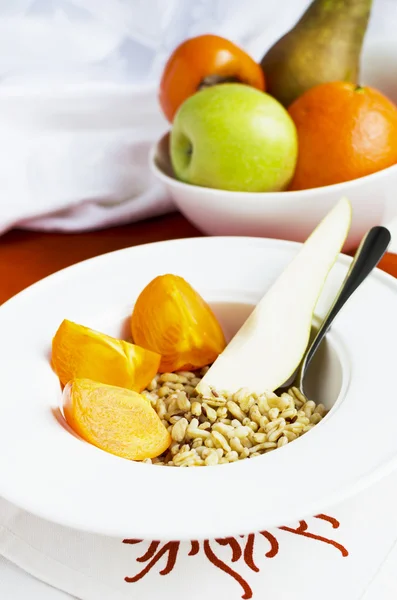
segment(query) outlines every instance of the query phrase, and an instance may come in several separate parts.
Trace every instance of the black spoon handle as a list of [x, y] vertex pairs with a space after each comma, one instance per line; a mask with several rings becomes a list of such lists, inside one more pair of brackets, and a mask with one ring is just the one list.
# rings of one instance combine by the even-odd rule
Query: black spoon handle
[[300, 368], [298, 376], [298, 386], [302, 391], [302, 384], [305, 372], [319, 346], [335, 318], [350, 297], [377, 265], [387, 250], [391, 240], [391, 234], [387, 228], [380, 226], [375, 226], [364, 237], [355, 255], [348, 272], [335, 299], [330, 309], [305, 355]]

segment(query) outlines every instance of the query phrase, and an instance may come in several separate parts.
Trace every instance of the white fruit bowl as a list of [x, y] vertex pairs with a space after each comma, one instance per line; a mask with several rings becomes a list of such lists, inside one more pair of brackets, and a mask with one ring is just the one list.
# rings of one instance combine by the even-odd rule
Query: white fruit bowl
[[[157, 144], [152, 151], [150, 161], [155, 176], [164, 184], [180, 211], [196, 226], [205, 233], [211, 235], [231, 235], [275, 238], [303, 242], [314, 228], [337, 201], [343, 196], [347, 196], [353, 205], [353, 224], [343, 251], [348, 252], [357, 246], [361, 238], [370, 227], [386, 223], [397, 215], [397, 165], [368, 176], [341, 184], [301, 191], [265, 193], [232, 192], [195, 186], [180, 182], [174, 176], [169, 156], [168, 133]], [[385, 65], [389, 74], [393, 72], [393, 64], [397, 69], [397, 48], [395, 43], [392, 45], [379, 42], [366, 48], [363, 57], [362, 79], [365, 84], [375, 86], [397, 102], [397, 89], [393, 78], [382, 73], [381, 65]]]
[[346, 252], [356, 247], [367, 230], [373, 226], [387, 222], [394, 214], [389, 210], [397, 193], [397, 164], [391, 167], [375, 174], [345, 183], [302, 191], [265, 193], [233, 192], [190, 185], [179, 181], [174, 177], [169, 157], [167, 133], [159, 142], [152, 152], [151, 159], [152, 168], [157, 178], [164, 183], [180, 211], [195, 225], [206, 234], [219, 236], [232, 235], [275, 238], [303, 242], [326, 214], [342, 196], [347, 196], [353, 205], [353, 219], [351, 231], [344, 248]]

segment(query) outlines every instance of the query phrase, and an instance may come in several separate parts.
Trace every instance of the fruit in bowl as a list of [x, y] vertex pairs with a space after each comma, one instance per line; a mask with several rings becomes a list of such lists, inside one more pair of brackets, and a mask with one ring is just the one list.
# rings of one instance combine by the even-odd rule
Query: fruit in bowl
[[150, 380], [155, 376], [160, 365], [161, 355], [125, 341], [117, 339], [65, 319], [59, 327], [52, 341], [52, 364], [59, 377], [61, 383], [64, 387], [71, 379], [81, 378], [97, 380], [104, 384], [119, 386], [138, 392], [142, 391]]
[[261, 67], [247, 53], [230, 41], [220, 36], [209, 34], [191, 38], [185, 41], [176, 48], [169, 58], [164, 69], [160, 84], [159, 99], [162, 110], [167, 119], [172, 122], [177, 111], [184, 101], [199, 90], [209, 86], [229, 82], [237, 82], [246, 84], [265, 91], [265, 79]]
[[294, 373], [302, 358], [308, 345], [314, 311], [326, 279], [347, 237], [351, 224], [352, 211], [350, 202], [343, 197], [321, 222], [305, 242], [302, 250], [265, 295], [239, 331], [226, 348], [218, 357], [197, 388], [202, 392], [206, 389], [239, 389], [246, 387], [249, 391], [258, 393], [265, 388], [272, 391], [282, 387]]
[[311, 89], [297, 99], [289, 108], [289, 112], [297, 128], [299, 143], [299, 150], [296, 170], [290, 186], [290, 190], [301, 190], [326, 186], [353, 180], [378, 172], [397, 163], [397, 109], [394, 103], [376, 90], [346, 82], [332, 82], [319, 85]]
[[158, 367], [158, 372], [196, 370], [214, 361], [226, 346], [225, 338], [221, 328], [210, 307], [192, 287], [183, 278], [169, 274], [158, 276], [147, 285], [136, 300], [131, 320], [131, 330], [134, 342], [156, 354], [161, 355], [161, 361]]
[[[311, 189], [353, 180], [382, 170], [397, 163], [395, 125], [397, 118], [397, 107], [378, 91], [360, 85], [360, 68], [361, 53], [372, 7], [372, 0], [351, 0], [345, 3], [332, 0], [313, 0], [297, 24], [268, 50], [259, 64], [229, 41], [212, 35], [195, 37], [180, 44], [172, 54], [165, 67], [160, 86], [160, 102], [162, 110], [172, 125], [170, 136], [170, 154], [173, 174], [178, 180], [192, 185], [227, 191], [266, 193]], [[287, 109], [298, 129], [294, 131], [283, 108]], [[258, 76], [258, 68], [263, 69], [263, 78]], [[319, 89], [321, 85], [329, 85], [322, 93]]]
[[141, 395], [129, 389], [108, 385], [88, 379], [72, 379], [65, 387], [63, 394], [63, 408], [66, 421], [79, 436], [86, 441], [112, 454], [128, 459], [135, 460], [156, 457], [168, 448], [171, 442], [171, 436], [148, 401]]
[[359, 83], [359, 68], [361, 51], [371, 12], [372, 0], [351, 0], [347, 1], [331, 0], [314, 0], [295, 26], [273, 45], [262, 58], [261, 65], [266, 74], [269, 93], [287, 107], [302, 94], [317, 85], [332, 81], [344, 81]]
[[289, 183], [294, 173], [297, 157], [298, 140], [295, 125], [285, 109], [272, 97], [249, 86], [238, 84], [222, 84], [198, 92], [186, 100], [176, 114], [170, 136], [170, 152], [172, 164], [176, 177], [180, 180], [190, 184], [213, 188], [251, 192], [278, 191], [284, 189]]

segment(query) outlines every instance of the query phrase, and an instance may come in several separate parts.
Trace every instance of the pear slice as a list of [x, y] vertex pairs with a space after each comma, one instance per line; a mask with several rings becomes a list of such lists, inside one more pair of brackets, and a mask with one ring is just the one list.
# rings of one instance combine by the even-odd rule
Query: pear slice
[[343, 246], [350, 228], [352, 215], [352, 208], [348, 199], [342, 198], [320, 223], [304, 244], [299, 252], [260, 301], [252, 313], [225, 349], [215, 361], [197, 387], [197, 391], [205, 395], [211, 389], [233, 393], [245, 387], [251, 393], [261, 393], [275, 390], [284, 384], [297, 369], [309, 342], [314, 310], [327, 277]]

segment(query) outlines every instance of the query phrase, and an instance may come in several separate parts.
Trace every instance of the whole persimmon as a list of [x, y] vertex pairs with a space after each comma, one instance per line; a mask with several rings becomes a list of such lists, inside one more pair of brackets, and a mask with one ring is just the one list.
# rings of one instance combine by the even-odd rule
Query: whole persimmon
[[172, 122], [178, 109], [185, 100], [199, 90], [209, 86], [227, 82], [242, 83], [256, 88], [265, 91], [265, 79], [261, 67], [243, 50], [230, 41], [222, 37], [210, 34], [190, 38], [176, 48], [165, 65], [160, 84], [159, 99], [162, 110], [168, 121]]
[[289, 190], [299, 190], [325, 186], [352, 180], [380, 171], [397, 163], [397, 106], [381, 93], [373, 88], [360, 86], [346, 82], [332, 82], [313, 87], [297, 99], [289, 108], [289, 112], [297, 128], [299, 145], [297, 166]]

